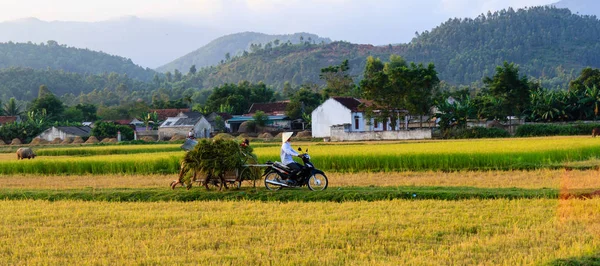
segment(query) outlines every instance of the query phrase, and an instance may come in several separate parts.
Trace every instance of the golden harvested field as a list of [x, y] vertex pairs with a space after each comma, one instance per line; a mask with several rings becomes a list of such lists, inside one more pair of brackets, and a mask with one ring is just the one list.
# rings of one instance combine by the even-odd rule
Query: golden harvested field
[[[600, 189], [600, 171], [596, 170], [577, 171], [551, 170], [537, 170], [533, 171], [491, 171], [471, 172], [467, 171], [459, 172], [413, 172], [379, 173], [327, 173], [331, 187], [363, 186], [438, 186], [496, 188], [557, 188], [579, 189], [596, 188]], [[58, 189], [95, 188], [167, 188], [171, 181], [177, 179], [177, 175], [80, 175], [58, 176], [22, 175], [0, 175], [0, 188]], [[257, 187], [263, 187], [262, 179], [257, 182]], [[244, 183], [244, 187], [250, 185]]]
[[57, 202], [37, 201], [0, 201], [0, 247], [0, 264], [19, 265], [49, 264], [54, 265], [121, 265], [128, 264], [259, 265], [272, 264], [295, 265], [299, 264], [320, 265], [532, 265], [548, 263], [557, 259], [576, 258], [594, 255], [600, 248], [600, 199], [562, 201], [546, 199], [537, 200], [393, 201], [373, 202], [321, 203], [205, 202], [120, 203], [61, 201]]

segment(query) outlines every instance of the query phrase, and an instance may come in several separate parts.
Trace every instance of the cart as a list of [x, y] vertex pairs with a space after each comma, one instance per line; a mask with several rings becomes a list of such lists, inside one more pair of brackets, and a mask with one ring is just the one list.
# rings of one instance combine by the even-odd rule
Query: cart
[[[243, 153], [245, 156], [241, 167], [232, 171], [228, 171], [221, 175], [205, 174], [192, 171], [188, 182], [186, 176], [188, 172], [184, 171], [184, 164], [182, 161], [178, 180], [173, 180], [169, 186], [173, 189], [180, 185], [189, 189], [191, 188], [193, 183], [195, 183], [200, 186], [204, 186], [208, 191], [212, 188], [217, 188], [221, 191], [224, 186], [227, 190], [231, 186], [239, 189], [245, 184], [252, 185], [252, 187], [256, 187], [256, 180], [261, 178], [261, 167], [268, 167], [268, 164], [257, 164], [256, 159]], [[198, 142], [195, 140], [187, 139], [181, 148], [188, 151], [194, 148]]]
[[233, 171], [226, 172], [222, 177], [211, 175], [205, 175], [197, 173], [193, 173], [190, 179], [190, 182], [186, 184], [181, 173], [180, 174], [180, 178], [171, 182], [170, 186], [173, 190], [179, 185], [185, 187], [189, 190], [192, 186], [193, 182], [200, 186], [204, 186], [207, 190], [211, 190], [213, 188], [221, 190], [224, 186], [227, 190], [230, 186], [239, 189], [244, 186], [249, 186], [256, 187], [256, 180], [260, 179], [262, 175], [261, 171], [262, 167], [268, 167], [268, 164], [245, 164], [240, 168]]

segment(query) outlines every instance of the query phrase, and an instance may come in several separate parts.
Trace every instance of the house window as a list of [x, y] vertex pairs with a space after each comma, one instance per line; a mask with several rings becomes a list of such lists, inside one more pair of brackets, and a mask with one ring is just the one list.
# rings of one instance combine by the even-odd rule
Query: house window
[[359, 128], [359, 117], [357, 116], [353, 117], [355, 118], [355, 129], [358, 130]]
[[376, 121], [374, 121], [374, 129], [378, 129], [378, 122]]

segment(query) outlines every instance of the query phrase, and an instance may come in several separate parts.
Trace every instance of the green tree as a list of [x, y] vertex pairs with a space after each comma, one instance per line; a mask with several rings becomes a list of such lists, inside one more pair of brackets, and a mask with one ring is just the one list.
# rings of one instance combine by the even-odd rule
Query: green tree
[[41, 85], [38, 96], [31, 104], [30, 109], [29, 107], [29, 112], [40, 112], [44, 109], [46, 114], [49, 122], [52, 122], [60, 120], [63, 114], [65, 108], [62, 102], [51, 92], [45, 86]]
[[569, 83], [569, 90], [575, 92], [579, 94], [584, 94], [587, 88], [591, 88], [594, 86], [600, 87], [600, 69], [594, 69], [587, 67], [581, 71], [581, 74], [574, 80]]
[[264, 127], [266, 124], [268, 120], [268, 116], [262, 111], [257, 111], [253, 116], [253, 120], [258, 127]]
[[191, 75], [195, 75], [197, 71], [195, 64], [194, 66], [193, 64], [190, 68], [188, 73]]
[[350, 96], [355, 88], [355, 84], [352, 77], [347, 73], [350, 69], [348, 60], [346, 59], [339, 65], [322, 68], [319, 77], [326, 82], [326, 86], [324, 90], [326, 97], [333, 96]]
[[83, 112], [75, 107], [76, 106], [73, 106], [66, 108], [64, 111], [62, 118], [64, 121], [75, 122], [81, 122], [85, 121], [84, 118]]
[[215, 119], [215, 130], [219, 132], [224, 132], [226, 128], [225, 122], [221, 116], [216, 116]]
[[591, 87], [586, 86], [584, 97], [581, 98], [580, 101], [586, 108], [587, 117], [593, 117], [594, 120], [597, 120], [598, 115], [600, 110], [599, 111], [600, 103], [600, 89], [595, 85]]
[[133, 140], [134, 135], [133, 130], [129, 126], [117, 125], [113, 123], [109, 122], [100, 122], [95, 125], [91, 132], [91, 136], [95, 136], [100, 139], [107, 138], [115, 138], [118, 136], [118, 132], [121, 132], [122, 139], [127, 140]]
[[426, 68], [421, 64], [417, 65], [412, 62], [409, 67], [405, 70], [407, 78], [405, 82], [409, 89], [407, 97], [406, 104], [408, 111], [413, 114], [418, 114], [420, 117], [420, 127], [422, 127], [423, 115], [428, 115], [433, 105], [437, 87], [440, 82], [434, 65], [431, 62]]
[[21, 107], [21, 106], [16, 100], [14, 97], [12, 97], [8, 100], [10, 101], [4, 105], [4, 114], [8, 116], [18, 116], [22, 114]]
[[476, 113], [475, 107], [469, 96], [467, 96], [463, 99], [456, 100], [451, 98], [437, 102], [436, 106], [438, 111], [435, 115], [436, 118], [439, 118], [439, 124], [440, 128], [445, 135], [447, 135], [449, 129], [454, 127], [459, 128], [466, 128], [467, 122], [469, 118], [474, 118]]
[[530, 98], [531, 94], [530, 89], [530, 85], [526, 76], [519, 76], [519, 68], [512, 63], [509, 63], [505, 61], [503, 65], [496, 68], [496, 74], [491, 78], [486, 76], [483, 81], [490, 93], [492, 95], [502, 101], [502, 108], [504, 115], [517, 116], [521, 116], [528, 106], [530, 102]]
[[[412, 106], [412, 110], [425, 110], [428, 105], [431, 101], [432, 88], [436, 86], [439, 81], [433, 63], [426, 68], [421, 65], [417, 65], [413, 63], [409, 64], [400, 56], [392, 55], [389, 62], [384, 64], [380, 59], [376, 59], [372, 57], [367, 58], [367, 63], [365, 69], [364, 78], [361, 82], [361, 87], [364, 98], [371, 101], [371, 105], [365, 106], [367, 118], [374, 118], [377, 122], [389, 120], [392, 130], [396, 130], [398, 120], [403, 108], [409, 108]], [[418, 92], [414, 91], [419, 89], [424, 93], [427, 99], [417, 99]], [[429, 90], [430, 92], [424, 92], [425, 90]]]

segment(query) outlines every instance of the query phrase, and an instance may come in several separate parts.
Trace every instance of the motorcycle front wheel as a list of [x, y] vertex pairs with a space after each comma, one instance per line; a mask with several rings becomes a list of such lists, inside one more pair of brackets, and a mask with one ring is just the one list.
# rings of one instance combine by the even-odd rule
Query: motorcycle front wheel
[[275, 191], [279, 190], [283, 187], [280, 186], [268, 183], [267, 181], [277, 181], [275, 180], [279, 179], [279, 175], [277, 173], [271, 172], [265, 176], [265, 186], [268, 190]]
[[313, 191], [321, 191], [326, 189], [328, 185], [328, 181], [327, 177], [323, 174], [319, 173], [316, 173], [310, 177], [307, 184], [308, 188]]

